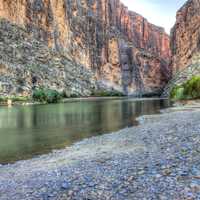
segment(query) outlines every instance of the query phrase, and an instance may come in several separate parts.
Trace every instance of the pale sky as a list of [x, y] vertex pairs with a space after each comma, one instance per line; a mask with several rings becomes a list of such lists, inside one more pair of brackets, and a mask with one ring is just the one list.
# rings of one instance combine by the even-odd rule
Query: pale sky
[[175, 22], [176, 11], [187, 1], [185, 0], [121, 0], [129, 9], [138, 13], [145, 17], [150, 22], [156, 25], [164, 27], [167, 33], [170, 33], [170, 29], [171, 29]]

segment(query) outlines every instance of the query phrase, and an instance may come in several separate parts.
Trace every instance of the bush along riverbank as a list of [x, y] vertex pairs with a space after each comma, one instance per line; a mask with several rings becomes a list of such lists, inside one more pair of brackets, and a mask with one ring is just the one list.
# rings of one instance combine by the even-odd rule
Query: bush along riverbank
[[180, 85], [176, 85], [172, 90], [170, 94], [171, 99], [175, 101], [180, 100], [191, 100], [200, 99], [200, 76], [195, 76], [191, 78], [191, 79]]
[[3, 97], [5, 96], [0, 96], [0, 105], [7, 105], [10, 100], [11, 104], [22, 104], [26, 102], [27, 103], [31, 103], [32, 101], [31, 97], [23, 96], [11, 96]]
[[[40, 103], [57, 103], [63, 98], [64, 98], [63, 94], [59, 93], [58, 91], [49, 89], [41, 89], [43, 88], [35, 90], [34, 90], [32, 95], [30, 96], [5, 96], [7, 97], [2, 96], [2, 98], [0, 95], [0, 105], [17, 104], [29, 104]], [[12, 103], [7, 103], [10, 102]]]
[[45, 89], [41, 88], [41, 89], [34, 90], [33, 92], [32, 99], [37, 102], [48, 103], [58, 103], [64, 96], [65, 95], [58, 92], [59, 91], [49, 89]]
[[[76, 94], [68, 94], [65, 92], [60, 92], [56, 90], [49, 89], [44, 88], [40, 88], [33, 90], [32, 96], [13, 96], [1, 97], [0, 95], [0, 104], [2, 105], [6, 105], [9, 99], [13, 104], [35, 103], [39, 103], [48, 104], [63, 102], [64, 99], [73, 98], [78, 98], [83, 97]], [[89, 97], [121, 97], [126, 96], [121, 92], [113, 90], [109, 91], [105, 90], [100, 90], [96, 91], [93, 91]]]

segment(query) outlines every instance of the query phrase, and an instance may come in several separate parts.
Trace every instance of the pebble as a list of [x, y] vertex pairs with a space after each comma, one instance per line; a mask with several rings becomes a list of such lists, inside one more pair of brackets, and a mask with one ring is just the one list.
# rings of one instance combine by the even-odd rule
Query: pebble
[[63, 182], [61, 187], [63, 188], [61, 189], [65, 189], [65, 190], [70, 188], [70, 184], [69, 183], [65, 181], [66, 182]]

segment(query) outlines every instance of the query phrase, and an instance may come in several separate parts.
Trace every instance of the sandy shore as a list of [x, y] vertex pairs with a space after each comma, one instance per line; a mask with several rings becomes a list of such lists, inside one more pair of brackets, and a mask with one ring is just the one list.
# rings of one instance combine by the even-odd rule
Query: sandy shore
[[161, 199], [165, 200], [182, 199], [200, 199], [200, 112], [198, 106], [194, 107], [180, 108], [173, 109], [160, 115], [144, 116], [139, 118], [140, 126], [124, 129], [117, 132], [84, 140], [66, 149], [25, 161], [21, 161], [10, 165], [0, 166], [0, 200], [64, 200], [71, 199], [76, 200], [89, 199], [93, 200], [102, 199], [111, 199], [115, 200], [120, 199], [128, 199], [132, 200], [137, 199]]

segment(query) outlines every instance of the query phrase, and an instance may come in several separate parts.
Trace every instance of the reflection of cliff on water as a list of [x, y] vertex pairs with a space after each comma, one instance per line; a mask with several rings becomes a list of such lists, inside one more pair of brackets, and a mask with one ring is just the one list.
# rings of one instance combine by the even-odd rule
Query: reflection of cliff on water
[[108, 132], [116, 131], [125, 127], [135, 125], [137, 124], [135, 118], [142, 114], [152, 114], [159, 111], [159, 109], [168, 106], [168, 102], [166, 101], [155, 100], [141, 101], [134, 101], [131, 99], [125, 99], [123, 100], [112, 100], [90, 101], [82, 101], [63, 104], [47, 105], [39, 105], [24, 107], [15, 107], [11, 108], [3, 107], [0, 108], [0, 162], [12, 161], [24, 158], [28, 158], [34, 155], [48, 152], [53, 149], [62, 148], [84, 138], [85, 138]]

